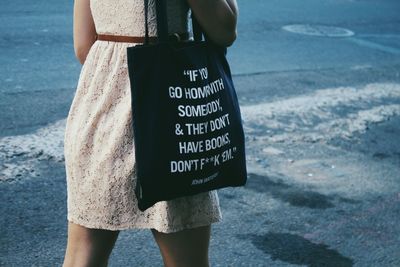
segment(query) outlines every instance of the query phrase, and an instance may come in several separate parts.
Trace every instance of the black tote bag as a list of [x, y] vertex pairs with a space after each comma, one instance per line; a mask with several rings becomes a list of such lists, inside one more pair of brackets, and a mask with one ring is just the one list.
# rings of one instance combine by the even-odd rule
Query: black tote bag
[[[158, 41], [152, 44], [148, 43], [148, 33], [147, 16], [148, 0], [145, 0], [146, 43], [127, 48], [129, 78], [131, 87], [132, 121], [136, 162], [137, 181], [135, 191], [139, 209], [143, 211], [160, 201], [167, 200], [225, 187], [245, 185], [247, 178], [244, 135], [239, 105], [226, 58], [226, 48], [213, 43], [201, 30], [192, 12], [194, 40], [183, 42], [172, 42], [168, 36], [166, 0], [156, 0], [156, 8]], [[201, 40], [203, 33], [206, 40]]]

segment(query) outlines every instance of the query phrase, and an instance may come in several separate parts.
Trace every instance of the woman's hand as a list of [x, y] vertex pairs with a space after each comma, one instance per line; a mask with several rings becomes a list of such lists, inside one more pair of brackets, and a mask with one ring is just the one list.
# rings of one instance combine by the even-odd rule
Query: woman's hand
[[90, 8], [90, 0], [75, 0], [74, 3], [73, 33], [75, 55], [82, 65], [84, 63], [87, 55], [92, 45], [96, 40], [96, 31]]
[[202, 28], [210, 39], [221, 46], [231, 46], [236, 39], [237, 35], [237, 30], [236, 28], [237, 24], [238, 8], [236, 0], [187, 0], [188, 3]]

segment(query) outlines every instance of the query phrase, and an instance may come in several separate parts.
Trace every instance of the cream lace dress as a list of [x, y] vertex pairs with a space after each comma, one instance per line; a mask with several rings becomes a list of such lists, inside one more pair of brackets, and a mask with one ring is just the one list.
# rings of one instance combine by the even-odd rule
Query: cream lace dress
[[[76, 91], [68, 114], [64, 139], [64, 149], [67, 185], [67, 193], [68, 221], [90, 228], [117, 230], [132, 228], [152, 228], [165, 233], [178, 231], [184, 229], [207, 225], [222, 220], [217, 191], [212, 191], [169, 201], [158, 202], [143, 213], [138, 209], [134, 190], [136, 179], [134, 169], [135, 159], [132, 126], [130, 85], [127, 69], [126, 48], [137, 44], [103, 41], [97, 40], [92, 46], [82, 67]], [[90, 0], [90, 5], [97, 33], [102, 34], [137, 36], [144, 36], [144, 0]], [[168, 0], [168, 21], [170, 33], [188, 31], [189, 9], [185, 0]], [[157, 36], [154, 0], [149, 0], [149, 36]]]

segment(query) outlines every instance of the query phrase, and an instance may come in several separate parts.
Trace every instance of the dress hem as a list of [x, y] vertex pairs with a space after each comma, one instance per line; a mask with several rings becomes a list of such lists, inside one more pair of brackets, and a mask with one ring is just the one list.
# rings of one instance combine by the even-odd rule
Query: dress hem
[[119, 225], [115, 225], [95, 223], [91, 223], [77, 219], [71, 217], [73, 216], [67, 216], [67, 221], [87, 228], [96, 229], [108, 230], [113, 231], [117, 231], [133, 229], [137, 229], [141, 230], [148, 229], [154, 229], [159, 232], [166, 233], [170, 233], [177, 232], [182, 230], [200, 227], [210, 225], [214, 223], [222, 222], [222, 216], [219, 216], [210, 220], [193, 223], [185, 225], [182, 225], [167, 229], [154, 225], [146, 224], [132, 224], [128, 223]]

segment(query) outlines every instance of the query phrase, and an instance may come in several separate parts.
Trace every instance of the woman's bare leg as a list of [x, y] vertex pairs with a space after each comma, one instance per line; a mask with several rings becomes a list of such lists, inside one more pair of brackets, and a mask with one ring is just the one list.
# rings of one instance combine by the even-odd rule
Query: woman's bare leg
[[163, 259], [165, 267], [208, 267], [209, 265], [208, 252], [211, 229], [211, 225], [190, 229], [188, 229], [173, 233], [162, 233], [152, 229], [153, 235], [160, 249]]
[[114, 231], [95, 229], [91, 229], [69, 222], [68, 223], [68, 238], [66, 251], [64, 260], [63, 267], [106, 267], [108, 263], [108, 260], [117, 239], [119, 231]]

